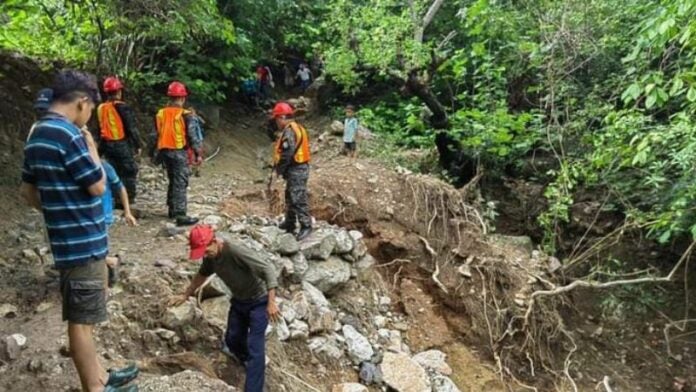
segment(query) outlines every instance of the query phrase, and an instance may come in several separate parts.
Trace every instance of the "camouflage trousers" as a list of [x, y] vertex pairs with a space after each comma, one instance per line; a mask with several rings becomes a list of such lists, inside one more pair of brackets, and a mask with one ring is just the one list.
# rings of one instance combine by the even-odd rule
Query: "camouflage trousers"
[[170, 216], [175, 217], [187, 214], [187, 189], [190, 175], [187, 152], [183, 149], [177, 150], [171, 150], [167, 149], [159, 152], [161, 160], [166, 169], [169, 182], [167, 196], [167, 202]]
[[307, 185], [309, 174], [309, 165], [305, 164], [291, 166], [288, 170], [285, 176], [286, 183], [285, 198], [285, 222], [290, 222], [294, 225], [297, 220], [302, 227], [311, 227], [311, 218], [309, 210], [309, 200], [308, 196]]
[[[127, 141], [118, 141], [114, 142], [102, 141], [100, 148], [103, 155], [113, 167], [119, 177], [124, 185], [128, 194], [129, 202], [133, 205], [136, 195], [136, 187], [138, 170], [138, 166], [135, 161], [132, 148]], [[114, 197], [118, 197], [116, 194]]]

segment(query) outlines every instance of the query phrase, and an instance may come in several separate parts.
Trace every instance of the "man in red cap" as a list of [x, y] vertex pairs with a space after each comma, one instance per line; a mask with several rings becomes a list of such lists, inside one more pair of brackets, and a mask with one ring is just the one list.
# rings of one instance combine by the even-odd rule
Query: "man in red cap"
[[165, 165], [169, 182], [167, 197], [168, 213], [170, 219], [175, 219], [178, 226], [191, 225], [197, 223], [199, 219], [187, 216], [187, 190], [190, 173], [187, 149], [192, 148], [196, 155], [200, 156], [202, 141], [199, 137], [196, 127], [198, 126], [193, 117], [194, 113], [183, 108], [188, 92], [184, 83], [175, 81], [169, 85], [167, 94], [170, 98], [169, 105], [159, 110], [156, 116], [156, 138], [155, 153], [156, 161], [161, 162]]
[[106, 101], [98, 106], [97, 113], [100, 128], [99, 137], [99, 150], [103, 155], [113, 166], [118, 176], [123, 183], [128, 195], [130, 204], [134, 204], [136, 193], [136, 187], [138, 168], [134, 156], [139, 156], [141, 152], [141, 142], [133, 110], [123, 101], [123, 83], [116, 76], [109, 76], [104, 80], [103, 89], [107, 97]]
[[273, 107], [272, 115], [277, 127], [282, 131], [275, 144], [273, 160], [274, 170], [286, 180], [285, 201], [285, 220], [280, 224], [281, 228], [291, 233], [295, 232], [297, 222], [300, 222], [300, 230], [296, 238], [301, 241], [312, 233], [312, 221], [309, 210], [309, 202], [307, 188], [307, 184], [309, 173], [310, 151], [308, 134], [305, 128], [294, 119], [294, 110], [288, 103], [280, 102]]
[[214, 273], [228, 286], [233, 296], [228, 316], [228, 323], [223, 342], [223, 352], [243, 363], [246, 368], [245, 392], [263, 392], [265, 365], [265, 333], [269, 319], [276, 322], [281, 315], [275, 301], [275, 289], [277, 285], [277, 273], [269, 260], [264, 260], [241, 242], [228, 239], [217, 238], [213, 229], [206, 225], [195, 225], [190, 234], [190, 259], [195, 260], [203, 258], [202, 265], [183, 295], [173, 297], [170, 301], [170, 305], [179, 305], [184, 302]]

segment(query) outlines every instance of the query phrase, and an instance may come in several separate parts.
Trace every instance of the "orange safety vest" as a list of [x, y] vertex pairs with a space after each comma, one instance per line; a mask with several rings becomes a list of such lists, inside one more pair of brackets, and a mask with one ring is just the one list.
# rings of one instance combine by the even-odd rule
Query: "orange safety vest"
[[159, 110], [156, 116], [156, 123], [158, 135], [157, 149], [181, 149], [185, 148], [187, 144], [186, 137], [186, 123], [183, 116], [190, 112], [182, 108], [178, 107], [166, 107]]
[[[308, 163], [310, 160], [310, 154], [308, 133], [304, 127], [293, 121], [289, 125], [294, 132], [296, 144], [295, 149], [294, 160], [296, 164]], [[279, 164], [283, 150], [282, 142], [283, 138], [282, 132], [276, 143], [274, 151], [274, 164]]]
[[124, 126], [121, 118], [116, 108], [115, 104], [121, 101], [109, 101], [102, 104], [100, 104], [97, 110], [98, 119], [100, 126], [100, 132], [102, 140], [111, 141], [119, 141], [125, 138]]

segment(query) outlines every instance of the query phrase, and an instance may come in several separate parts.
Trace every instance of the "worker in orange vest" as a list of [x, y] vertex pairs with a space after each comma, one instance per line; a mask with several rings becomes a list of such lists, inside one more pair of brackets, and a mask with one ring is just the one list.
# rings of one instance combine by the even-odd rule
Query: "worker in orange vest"
[[109, 76], [104, 80], [103, 87], [107, 100], [98, 106], [97, 113], [100, 129], [98, 138], [100, 151], [103, 155], [113, 166], [118, 176], [122, 181], [129, 197], [129, 202], [132, 206], [135, 200], [138, 166], [134, 158], [141, 154], [141, 143], [133, 111], [129, 105], [122, 101], [124, 85], [116, 76]]
[[188, 92], [184, 83], [175, 81], [169, 85], [167, 94], [170, 98], [168, 105], [157, 112], [156, 119], [156, 161], [163, 163], [166, 168], [169, 181], [167, 200], [169, 215], [169, 219], [176, 219], [176, 224], [180, 226], [191, 225], [197, 223], [199, 219], [187, 216], [187, 190], [190, 173], [188, 162], [187, 147], [192, 148], [200, 157], [202, 140], [199, 139], [194, 129], [195, 123], [192, 117], [195, 114], [183, 108]]
[[294, 109], [288, 103], [278, 102], [272, 110], [272, 115], [277, 127], [282, 131], [275, 144], [273, 162], [275, 172], [286, 180], [285, 201], [285, 219], [279, 226], [287, 232], [294, 233], [299, 220], [300, 230], [297, 235], [297, 239], [301, 240], [309, 236], [312, 231], [312, 219], [310, 215], [307, 185], [309, 173], [310, 151], [308, 134], [305, 128], [294, 119]]

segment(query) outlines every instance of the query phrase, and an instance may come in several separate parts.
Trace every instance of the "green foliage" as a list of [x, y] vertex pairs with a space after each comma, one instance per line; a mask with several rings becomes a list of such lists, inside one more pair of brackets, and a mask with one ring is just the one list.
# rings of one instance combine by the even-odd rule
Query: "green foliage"
[[[412, 100], [404, 102], [397, 99], [391, 99], [369, 107], [363, 108], [358, 111], [357, 116], [362, 124], [372, 131], [384, 135], [390, 135], [397, 146], [412, 148], [427, 148], [433, 145], [434, 132], [426, 126], [424, 119], [427, 109], [416, 100]], [[392, 105], [387, 103], [392, 101]]]

